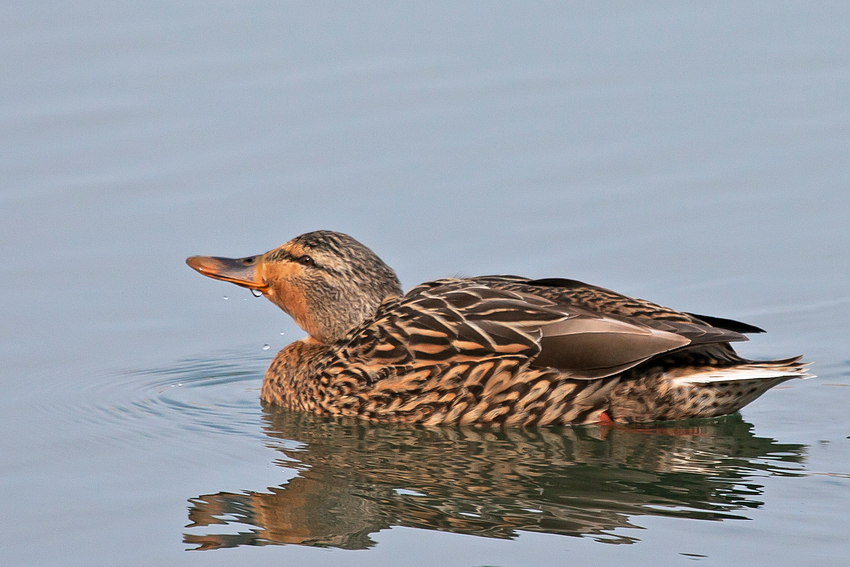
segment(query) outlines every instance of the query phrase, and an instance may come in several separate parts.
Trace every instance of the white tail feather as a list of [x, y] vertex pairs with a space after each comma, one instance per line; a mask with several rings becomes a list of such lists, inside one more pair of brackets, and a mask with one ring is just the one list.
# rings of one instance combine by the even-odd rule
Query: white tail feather
[[711, 370], [674, 378], [672, 382], [676, 384], [692, 384], [737, 381], [778, 379], [791, 379], [795, 378], [804, 379], [814, 377], [814, 375], [807, 372], [805, 367], [775, 368], [768, 368], [753, 365]]

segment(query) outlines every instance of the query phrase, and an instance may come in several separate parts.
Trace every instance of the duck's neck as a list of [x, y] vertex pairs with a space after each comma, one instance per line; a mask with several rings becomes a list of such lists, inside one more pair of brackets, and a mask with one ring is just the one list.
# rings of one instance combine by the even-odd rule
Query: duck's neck
[[311, 337], [292, 342], [278, 353], [265, 373], [261, 391], [261, 402], [303, 411], [314, 411], [313, 404], [318, 400], [317, 391], [318, 385], [316, 381], [310, 379], [314, 372], [313, 366], [330, 347], [311, 338]]

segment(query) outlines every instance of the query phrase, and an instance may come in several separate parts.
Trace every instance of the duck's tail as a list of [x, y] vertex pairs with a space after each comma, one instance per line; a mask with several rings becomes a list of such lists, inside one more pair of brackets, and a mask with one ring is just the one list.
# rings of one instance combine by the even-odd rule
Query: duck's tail
[[745, 361], [739, 364], [722, 367], [683, 368], [668, 372], [652, 385], [644, 384], [649, 389], [656, 388], [656, 403], [647, 403], [645, 397], [640, 395], [641, 384], [634, 384], [612, 396], [612, 410], [616, 419], [627, 422], [655, 420], [660, 421], [716, 417], [736, 412], [756, 399], [769, 389], [787, 380], [811, 378], [815, 376], [807, 371], [808, 364], [800, 361], [801, 356], [787, 359], [768, 361]]
[[768, 361], [749, 361], [743, 364], [724, 368], [711, 368], [671, 379], [672, 389], [682, 388], [687, 394], [694, 415], [690, 416], [696, 418], [718, 416], [736, 412], [776, 385], [795, 378], [804, 379], [814, 377], [808, 371], [807, 364], [800, 361], [802, 356], [787, 359]]

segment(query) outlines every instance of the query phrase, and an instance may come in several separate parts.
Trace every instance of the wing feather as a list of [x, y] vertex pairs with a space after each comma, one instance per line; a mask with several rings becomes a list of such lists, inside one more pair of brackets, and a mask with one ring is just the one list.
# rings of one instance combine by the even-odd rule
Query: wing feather
[[697, 317], [571, 280], [527, 280], [516, 277], [489, 276], [478, 278], [437, 280], [418, 286], [402, 297], [389, 300], [380, 307], [375, 317], [351, 334], [336, 356], [347, 364], [357, 363], [373, 381], [386, 373], [387, 366], [408, 371], [437, 364], [451, 365], [461, 360], [512, 358], [534, 368], [554, 368], [576, 379], [595, 379], [616, 374], [662, 354], [697, 345], [714, 345], [747, 339], [739, 331], [750, 330], [745, 324], [715, 327]]

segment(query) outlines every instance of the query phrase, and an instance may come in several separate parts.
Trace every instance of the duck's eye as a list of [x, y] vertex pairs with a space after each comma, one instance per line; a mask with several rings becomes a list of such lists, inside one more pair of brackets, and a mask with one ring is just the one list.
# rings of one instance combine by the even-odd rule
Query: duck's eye
[[304, 266], [315, 266], [315, 262], [311, 256], [307, 255], [303, 255], [298, 258], [297, 262]]

